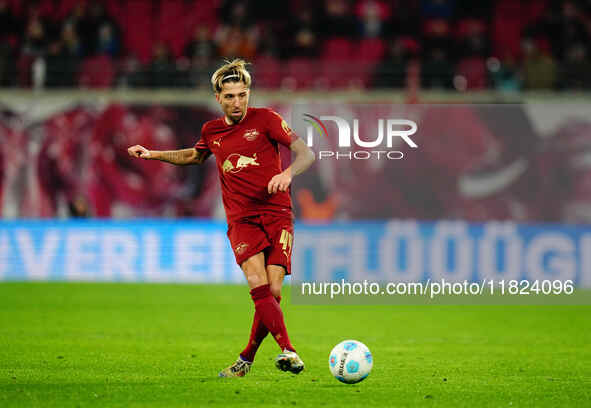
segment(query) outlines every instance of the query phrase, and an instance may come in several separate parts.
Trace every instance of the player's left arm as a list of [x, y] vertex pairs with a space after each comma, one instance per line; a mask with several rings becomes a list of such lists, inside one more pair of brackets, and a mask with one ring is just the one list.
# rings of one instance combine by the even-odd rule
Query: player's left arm
[[268, 118], [267, 124], [268, 124], [269, 137], [282, 144], [289, 147], [296, 155], [290, 166], [280, 173], [272, 177], [268, 184], [268, 191], [270, 195], [279, 191], [287, 191], [291, 183], [292, 178], [300, 174], [310, 167], [315, 159], [315, 154], [290, 128], [286, 121], [277, 113], [268, 108], [267, 112]]
[[295, 156], [290, 166], [285, 169], [284, 171], [276, 175], [269, 181], [268, 188], [268, 192], [271, 194], [281, 191], [287, 191], [291, 183], [292, 178], [302, 173], [311, 166], [315, 159], [315, 154], [306, 144], [302, 139], [296, 138], [290, 145], [291, 152], [294, 152]]

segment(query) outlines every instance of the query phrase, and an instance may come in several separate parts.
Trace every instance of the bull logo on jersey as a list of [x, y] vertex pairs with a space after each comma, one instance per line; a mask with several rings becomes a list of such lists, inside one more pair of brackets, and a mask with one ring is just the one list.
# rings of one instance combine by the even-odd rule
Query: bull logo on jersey
[[259, 133], [256, 129], [250, 129], [252, 130], [247, 130], [243, 135], [244, 138], [248, 141], [253, 141], [258, 137]]
[[240, 172], [244, 168], [250, 166], [258, 166], [261, 164], [257, 162], [256, 152], [252, 157], [244, 156], [239, 154], [233, 153], [228, 156], [224, 161], [222, 165], [222, 169], [224, 173], [230, 172], [231, 173], [236, 173]]

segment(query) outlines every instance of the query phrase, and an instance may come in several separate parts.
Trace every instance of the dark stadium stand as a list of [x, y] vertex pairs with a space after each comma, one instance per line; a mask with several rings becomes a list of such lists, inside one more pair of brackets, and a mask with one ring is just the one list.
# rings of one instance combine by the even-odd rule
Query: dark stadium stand
[[[591, 81], [584, 73], [590, 65], [589, 50], [591, 23], [591, 4], [583, 0], [491, 0], [475, 3], [465, 0], [339, 0], [319, 2], [291, 0], [288, 9], [253, 0], [232, 1], [164, 0], [0, 0], [0, 85], [7, 87], [74, 87], [97, 88], [126, 86], [137, 87], [208, 87], [207, 75], [221, 59], [239, 56], [257, 62], [260, 87], [290, 89], [368, 87], [378, 86], [399, 87], [404, 84], [409, 62], [419, 62], [425, 69], [421, 75], [423, 88], [454, 88], [461, 91], [491, 88], [512, 90], [547, 88], [588, 89]], [[393, 43], [401, 48], [397, 60], [392, 62]]]

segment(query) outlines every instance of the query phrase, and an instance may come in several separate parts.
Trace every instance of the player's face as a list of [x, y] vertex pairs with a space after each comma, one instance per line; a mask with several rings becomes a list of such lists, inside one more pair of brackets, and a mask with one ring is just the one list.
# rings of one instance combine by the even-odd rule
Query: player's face
[[225, 82], [220, 93], [216, 94], [216, 98], [220, 104], [223, 111], [228, 120], [234, 123], [236, 123], [240, 121], [246, 112], [249, 100], [249, 90], [243, 82]]

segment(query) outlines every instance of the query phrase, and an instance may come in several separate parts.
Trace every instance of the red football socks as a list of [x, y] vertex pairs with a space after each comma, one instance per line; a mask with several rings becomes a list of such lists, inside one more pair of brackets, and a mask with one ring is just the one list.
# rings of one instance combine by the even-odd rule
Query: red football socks
[[249, 292], [255, 304], [255, 313], [249, 341], [247, 346], [240, 355], [244, 360], [252, 362], [260, 344], [269, 331], [271, 333], [282, 350], [295, 351], [290, 342], [285, 325], [282, 311], [279, 305], [280, 297], [276, 299], [271, 293], [269, 283], [253, 289]]
[[[246, 347], [240, 354], [243, 360], [253, 362], [259, 347], [269, 332], [269, 331], [262, 321], [259, 313], [255, 311], [250, 336], [248, 343]], [[275, 298], [278, 304], [279, 304], [281, 300], [281, 296]]]

